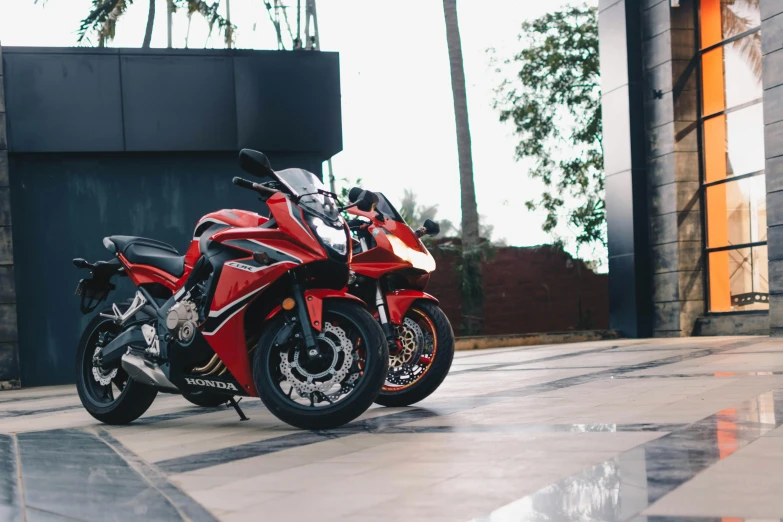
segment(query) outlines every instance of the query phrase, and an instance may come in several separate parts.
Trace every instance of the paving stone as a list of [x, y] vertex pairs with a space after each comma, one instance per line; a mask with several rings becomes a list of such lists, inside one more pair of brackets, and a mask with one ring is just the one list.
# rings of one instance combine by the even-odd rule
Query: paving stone
[[[621, 339], [566, 345], [521, 347], [456, 353], [452, 372], [434, 394], [413, 408], [372, 408], [351, 424], [324, 432], [299, 431], [279, 423], [256, 398], [241, 402], [251, 420], [241, 423], [230, 408], [195, 408], [180, 397], [160, 393], [150, 412], [129, 426], [102, 426], [83, 411], [73, 386], [44, 387], [0, 392], [0, 513], [23, 511], [21, 518], [36, 521], [44, 509], [50, 519], [103, 520], [106, 506], [130, 506], [121, 520], [256, 520], [260, 513], [272, 520], [378, 521], [407, 520], [581, 520], [588, 511], [590, 519], [606, 521], [632, 520], [640, 513], [656, 513], [676, 518], [777, 518], [783, 470], [783, 359], [778, 340], [765, 337], [680, 338], [680, 328], [657, 328], [656, 339]], [[703, 303], [686, 299], [667, 311], [686, 324]], [[302, 483], [340, 483], [347, 492], [315, 487], [301, 503]], [[384, 484], [384, 489], [356, 500], [356, 493], [368, 484]], [[191, 469], [185, 472], [167, 472], [186, 461]], [[26, 496], [18, 495], [20, 474]], [[711, 494], [722, 496], [719, 501], [707, 502]], [[11, 382], [0, 375], [0, 388]]]

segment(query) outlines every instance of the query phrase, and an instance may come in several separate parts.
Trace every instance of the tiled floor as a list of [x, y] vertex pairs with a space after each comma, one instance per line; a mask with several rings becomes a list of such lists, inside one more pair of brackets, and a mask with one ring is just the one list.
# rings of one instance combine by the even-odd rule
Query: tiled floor
[[241, 404], [252, 420], [242, 423], [231, 408], [198, 409], [176, 396], [159, 395], [150, 412], [129, 427], [100, 426], [82, 410], [72, 386], [0, 392], [0, 522], [166, 520], [285, 521], [468, 520], [513, 521], [631, 521], [638, 522], [772, 520], [783, 519], [783, 341], [759, 337], [656, 340], [626, 340], [458, 353], [446, 383], [431, 398], [412, 408], [373, 408], [351, 425], [329, 432], [306, 432], [289, 428], [265, 411], [259, 400], [246, 400]]

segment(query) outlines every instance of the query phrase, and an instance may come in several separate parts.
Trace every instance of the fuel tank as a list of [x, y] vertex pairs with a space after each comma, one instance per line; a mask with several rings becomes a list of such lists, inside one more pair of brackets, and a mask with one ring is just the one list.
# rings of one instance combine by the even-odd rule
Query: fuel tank
[[204, 233], [208, 230], [217, 225], [223, 228], [243, 228], [258, 227], [269, 221], [269, 218], [262, 216], [257, 213], [249, 211], [237, 209], [224, 209], [207, 214], [200, 219], [195, 227], [191, 243], [186, 254], [186, 262], [191, 261], [191, 264], [195, 263], [200, 255], [200, 250], [199, 241]]

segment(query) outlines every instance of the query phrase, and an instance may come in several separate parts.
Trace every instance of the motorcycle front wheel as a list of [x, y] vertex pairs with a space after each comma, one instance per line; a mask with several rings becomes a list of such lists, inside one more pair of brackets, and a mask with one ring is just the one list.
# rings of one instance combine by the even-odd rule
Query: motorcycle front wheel
[[398, 338], [398, 349], [391, 354], [388, 375], [381, 392], [375, 402], [381, 405], [393, 407], [407, 406], [419, 402], [433, 393], [441, 384], [450, 370], [454, 354], [454, 337], [451, 325], [443, 311], [433, 302], [421, 300], [414, 303], [405, 315], [402, 325], [396, 326]]
[[322, 316], [322, 332], [316, 332], [316, 354], [311, 354], [305, 345], [298, 325], [287, 325], [283, 316], [278, 316], [267, 325], [259, 340], [253, 361], [253, 376], [255, 385], [261, 399], [268, 409], [281, 420], [296, 427], [309, 430], [336, 428], [349, 422], [365, 412], [372, 404], [383, 385], [388, 366], [388, 351], [382, 330], [371, 314], [359, 304], [339, 299], [324, 300]]

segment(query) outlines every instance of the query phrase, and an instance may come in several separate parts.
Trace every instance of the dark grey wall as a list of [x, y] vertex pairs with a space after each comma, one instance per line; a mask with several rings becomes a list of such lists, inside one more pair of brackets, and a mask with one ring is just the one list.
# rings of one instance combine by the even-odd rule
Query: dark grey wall
[[[75, 349], [80, 331], [89, 319], [81, 315], [73, 292], [81, 275], [71, 264], [71, 258], [108, 259], [101, 238], [113, 234], [141, 235], [165, 241], [184, 251], [200, 216], [221, 208], [262, 209], [256, 198], [231, 184], [231, 177], [242, 174], [236, 163], [238, 149], [248, 147], [267, 152], [274, 168], [301, 167], [321, 175], [321, 164], [342, 148], [338, 55], [314, 52], [194, 51], [156, 51], [76, 49], [26, 49], [5, 47], [3, 58], [8, 128], [11, 218], [13, 222], [13, 268], [15, 272], [21, 381], [24, 386], [73, 382]], [[119, 290], [118, 296], [132, 292], [127, 282]]]
[[772, 335], [783, 336], [783, 3], [779, 0], [761, 0], [763, 70], [765, 136], [768, 240], [770, 308], [770, 331]]
[[339, 59], [336, 53], [308, 52], [91, 49], [76, 48], [52, 49], [5, 47], [4, 57], [9, 151], [20, 152], [196, 151], [228, 151], [248, 147], [271, 151], [316, 153], [327, 159], [342, 149], [339, 71]]
[[599, 29], [602, 82], [603, 137], [606, 180], [606, 206], [608, 227], [610, 305], [610, 327], [630, 337], [643, 337], [651, 335], [650, 265], [644, 130], [643, 95], [640, 6], [637, 0], [600, 0], [599, 5]]

